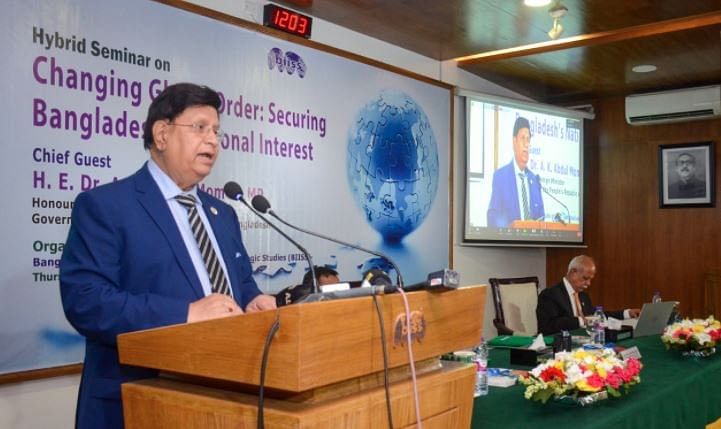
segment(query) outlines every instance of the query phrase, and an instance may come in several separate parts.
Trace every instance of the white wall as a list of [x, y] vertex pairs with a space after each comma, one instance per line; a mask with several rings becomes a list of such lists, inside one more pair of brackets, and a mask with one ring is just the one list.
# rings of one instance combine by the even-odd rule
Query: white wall
[[75, 406], [79, 383], [79, 374], [48, 379], [38, 380], [0, 386], [0, 428], [7, 429], [23, 429], [72, 428], [74, 424]]
[[[463, 136], [463, 118], [456, 117], [455, 122], [453, 179], [454, 183], [454, 217], [453, 252], [454, 268], [460, 273], [463, 285], [487, 283], [489, 277], [503, 277], [537, 275], [544, 281], [545, 277], [545, 248], [466, 247], [460, 245], [462, 232], [464, 204], [463, 195], [465, 160]], [[15, 429], [58, 428], [73, 428], [79, 376], [66, 376], [56, 378], [19, 383], [0, 387], [0, 428]], [[371, 58], [473, 91], [518, 98], [524, 98], [506, 89], [457, 68], [453, 62], [440, 62], [314, 18], [313, 40]], [[194, 0], [190, 2], [255, 22], [261, 22], [263, 1], [257, 0]], [[484, 323], [484, 337], [496, 336], [491, 321], [494, 315], [491, 295], [489, 290], [486, 301]], [[463, 111], [462, 98], [456, 97], [454, 109], [457, 113]]]

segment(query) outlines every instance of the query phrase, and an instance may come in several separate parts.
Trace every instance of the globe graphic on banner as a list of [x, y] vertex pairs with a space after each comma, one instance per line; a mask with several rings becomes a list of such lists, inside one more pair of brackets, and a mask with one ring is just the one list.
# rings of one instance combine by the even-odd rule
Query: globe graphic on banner
[[414, 99], [402, 92], [394, 90], [383, 90], [376, 99], [365, 106], [357, 113], [348, 136], [348, 179], [353, 197], [363, 211], [367, 221], [383, 238], [386, 243], [397, 243], [421, 225], [429, 213], [437, 192], [439, 170], [437, 142], [427, 116]]

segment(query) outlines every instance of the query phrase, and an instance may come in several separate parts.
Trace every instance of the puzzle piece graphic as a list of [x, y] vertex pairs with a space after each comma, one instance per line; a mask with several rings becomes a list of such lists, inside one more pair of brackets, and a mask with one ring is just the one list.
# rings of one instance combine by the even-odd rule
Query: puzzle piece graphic
[[422, 108], [410, 96], [398, 91], [384, 90], [371, 102], [359, 110], [348, 136], [348, 179], [351, 190], [370, 225], [380, 233], [386, 242], [397, 242], [422, 224], [432, 205], [438, 186], [438, 150], [432, 128]]

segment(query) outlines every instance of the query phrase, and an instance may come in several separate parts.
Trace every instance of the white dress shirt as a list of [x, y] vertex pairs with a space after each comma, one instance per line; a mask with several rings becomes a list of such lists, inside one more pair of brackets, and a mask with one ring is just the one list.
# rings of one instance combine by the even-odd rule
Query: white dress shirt
[[202, 207], [202, 202], [197, 194], [197, 185], [187, 192], [180, 189], [177, 185], [153, 160], [149, 159], [148, 168], [151, 175], [158, 186], [172, 214], [190, 256], [194, 268], [206, 297], [212, 293], [212, 289], [208, 273], [196, 239], [193, 233], [188, 220], [188, 210], [179, 203], [175, 198], [178, 194], [186, 194], [193, 195], [197, 202], [197, 211], [201, 220], [204, 225], [228, 283], [231, 296], [232, 292], [225, 262], [221, 253], [211, 226]]

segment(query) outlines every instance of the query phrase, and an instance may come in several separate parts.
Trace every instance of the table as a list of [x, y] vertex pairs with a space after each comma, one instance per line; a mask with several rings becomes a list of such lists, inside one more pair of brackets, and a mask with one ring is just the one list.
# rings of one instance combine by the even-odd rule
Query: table
[[[625, 347], [638, 346], [642, 356], [641, 383], [633, 387], [629, 394], [617, 399], [611, 398], [586, 407], [550, 402], [545, 405], [527, 400], [523, 396], [525, 387], [519, 383], [509, 388], [490, 387], [489, 396], [475, 398], [472, 420], [472, 428], [575, 428], [631, 429], [646, 428], [702, 428], [721, 417], [721, 351], [710, 357], [702, 359], [682, 357], [678, 351], [666, 351], [658, 335], [623, 341], [618, 344]], [[508, 349], [495, 348], [489, 352], [489, 367], [510, 368]]]

